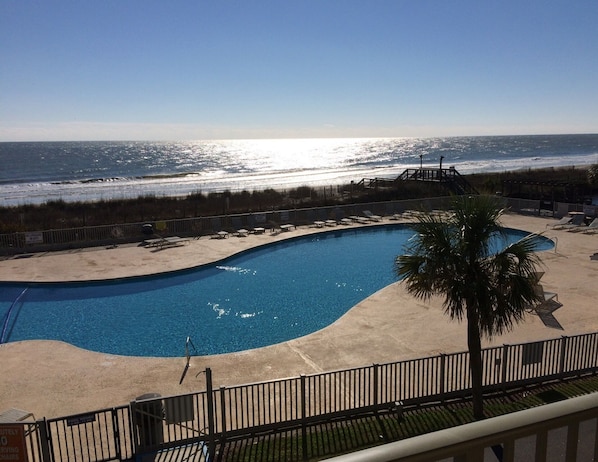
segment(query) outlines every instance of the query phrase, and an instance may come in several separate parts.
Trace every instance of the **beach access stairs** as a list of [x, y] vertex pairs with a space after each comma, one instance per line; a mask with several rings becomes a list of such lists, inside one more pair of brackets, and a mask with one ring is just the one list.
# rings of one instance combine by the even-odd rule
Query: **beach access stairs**
[[410, 181], [440, 184], [446, 188], [450, 193], [458, 195], [477, 195], [480, 193], [453, 167], [447, 168], [411, 168], [405, 169], [397, 178], [376, 178], [370, 179], [364, 178], [359, 182], [353, 185], [358, 189], [373, 189], [394, 187], [403, 182]]

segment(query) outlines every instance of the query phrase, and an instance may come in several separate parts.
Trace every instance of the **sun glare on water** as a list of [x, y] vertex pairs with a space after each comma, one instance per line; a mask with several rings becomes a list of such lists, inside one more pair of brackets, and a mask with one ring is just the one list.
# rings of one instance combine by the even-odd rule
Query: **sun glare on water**
[[352, 155], [356, 140], [348, 139], [270, 139], [268, 140], [248, 140], [238, 141], [246, 149], [252, 153], [252, 162], [255, 166], [264, 167], [273, 170], [297, 170], [319, 168], [336, 165], [345, 158]]

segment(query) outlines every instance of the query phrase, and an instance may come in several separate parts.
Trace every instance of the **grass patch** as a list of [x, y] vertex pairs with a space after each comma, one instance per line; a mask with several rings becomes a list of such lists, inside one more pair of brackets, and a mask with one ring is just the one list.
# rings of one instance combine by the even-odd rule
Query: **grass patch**
[[[308, 427], [304, 435], [301, 430], [292, 430], [224, 443], [218, 450], [218, 460], [248, 462], [302, 461], [305, 449], [308, 461], [316, 461], [335, 456], [464, 424], [474, 422], [470, 401], [465, 400], [431, 406], [424, 406], [406, 410], [401, 418], [394, 412], [385, 412], [380, 414], [342, 420], [331, 421]], [[496, 394], [485, 399], [485, 413], [487, 417], [494, 417], [598, 391], [598, 376], [589, 376], [571, 380], [555, 382], [539, 386], [526, 387]]]

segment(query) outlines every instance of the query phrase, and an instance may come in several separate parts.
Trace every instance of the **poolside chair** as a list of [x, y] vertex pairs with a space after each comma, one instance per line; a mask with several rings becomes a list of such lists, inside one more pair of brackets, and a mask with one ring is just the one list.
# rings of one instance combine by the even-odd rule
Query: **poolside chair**
[[562, 326], [554, 316], [553, 312], [563, 306], [558, 300], [552, 299], [544, 302], [539, 305], [534, 309], [536, 313], [546, 327], [555, 328], [555, 329], [564, 330]]
[[592, 222], [584, 229], [581, 231], [585, 234], [592, 234], [596, 232], [598, 232], [598, 218], [594, 218]]
[[7, 410], [0, 413], [0, 423], [11, 423], [22, 422], [30, 418], [35, 420], [35, 415], [31, 412], [15, 408], [11, 408]]
[[368, 210], [364, 210], [363, 213], [367, 219], [368, 218], [371, 221], [379, 222], [382, 221], [382, 217], [380, 215], [376, 215], [372, 213], [372, 212]]
[[366, 224], [370, 223], [370, 220], [368, 218], [360, 216], [353, 215], [349, 217], [352, 221], [354, 223]]
[[160, 248], [173, 247], [175, 247], [183, 245], [188, 243], [190, 239], [177, 236], [171, 236], [163, 239], [163, 240], [159, 245]]
[[212, 239], [225, 239], [229, 237], [230, 233], [226, 232], [228, 231], [220, 230], [212, 235]]
[[395, 216], [395, 208], [393, 203], [386, 203], [385, 208], [385, 216], [388, 217], [392, 217], [394, 214]]
[[403, 218], [404, 218], [404, 210], [402, 207], [396, 206], [397, 207], [394, 206], [387, 208], [387, 215], [390, 220], [399, 220]]
[[538, 283], [535, 288], [536, 293], [539, 297], [541, 301], [539, 305], [535, 308], [537, 309], [540, 306], [546, 302], [553, 300], [557, 300], [558, 302], [558, 294], [554, 292], [548, 292], [544, 290], [543, 285]]
[[326, 210], [321, 208], [317, 208], [315, 212], [317, 220], [318, 221], [320, 221], [325, 222], [328, 218], [328, 214]]
[[534, 289], [538, 298], [539, 302], [530, 307], [529, 311], [534, 312], [541, 319], [545, 326], [562, 330], [563, 328], [552, 313], [564, 305], [558, 301], [558, 294], [554, 292], [546, 292], [540, 282], [540, 280], [544, 274], [544, 272], [536, 272], [533, 277], [536, 281]]
[[213, 233], [211, 237], [213, 239], [224, 239], [229, 237], [229, 233], [223, 229], [220, 218], [216, 217], [215, 217], [211, 219], [212, 229]]
[[546, 225], [546, 228], [550, 227], [552, 229], [559, 229], [559, 227], [569, 224], [572, 220], [573, 217], [567, 215], [567, 216], [562, 217], [560, 220], [555, 223]]
[[262, 234], [265, 232], [266, 220], [266, 213], [257, 213], [249, 216], [248, 220], [250, 231], [256, 234]]
[[281, 211], [280, 214], [280, 222], [281, 224], [279, 226], [280, 230], [284, 232], [296, 229], [296, 225], [294, 223], [290, 223], [290, 215], [288, 211]]
[[249, 230], [245, 229], [242, 222], [241, 217], [232, 217], [231, 219], [234, 230], [233, 234], [237, 236], [238, 237], [245, 237], [249, 234]]
[[177, 236], [164, 237], [166, 238], [161, 237], [153, 239], [148, 239], [143, 241], [143, 246], [151, 248], [156, 248], [160, 250], [170, 247], [176, 247], [181, 246], [189, 242], [189, 238], [184, 238]]
[[574, 231], [582, 229], [585, 229], [586, 225], [585, 224], [585, 214], [581, 213], [576, 213], [572, 215], [570, 222], [566, 224], [559, 227], [559, 229], [570, 231]]

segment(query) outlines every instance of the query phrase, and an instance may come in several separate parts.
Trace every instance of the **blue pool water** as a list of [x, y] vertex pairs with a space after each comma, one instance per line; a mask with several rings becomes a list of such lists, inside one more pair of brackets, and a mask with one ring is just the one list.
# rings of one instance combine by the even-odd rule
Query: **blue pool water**
[[[395, 225], [374, 228], [346, 229], [297, 238], [248, 251], [213, 264], [165, 275], [92, 283], [0, 284], [0, 320], [6, 320], [9, 310], [11, 314], [5, 333], [5, 341], [36, 339], [50, 339], [61, 340], [89, 350], [114, 354], [135, 356], [175, 357], [185, 355], [185, 338], [190, 337], [199, 355], [233, 352], [270, 345], [309, 334], [330, 325], [360, 301], [396, 280], [393, 267], [396, 256], [401, 254], [407, 241], [414, 234], [408, 227]], [[509, 230], [508, 243], [525, 236], [524, 232]], [[547, 240], [539, 244], [538, 250], [549, 249], [553, 244]]]

